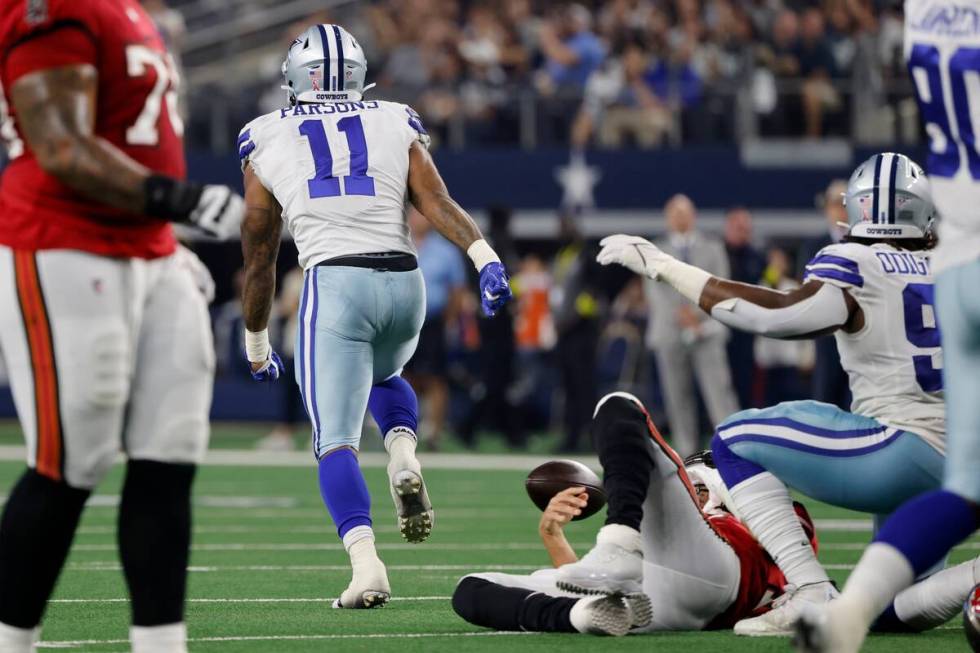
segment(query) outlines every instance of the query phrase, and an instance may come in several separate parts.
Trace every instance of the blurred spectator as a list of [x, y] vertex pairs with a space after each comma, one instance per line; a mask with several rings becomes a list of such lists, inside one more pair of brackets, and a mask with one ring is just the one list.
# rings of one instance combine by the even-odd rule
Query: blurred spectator
[[539, 90], [546, 94], [564, 91], [579, 93], [583, 90], [590, 75], [598, 68], [605, 56], [605, 47], [592, 29], [592, 14], [581, 4], [572, 4], [557, 11], [552, 19], [544, 23], [539, 30], [539, 43], [544, 59], [544, 66], [537, 80]]
[[[726, 215], [724, 235], [725, 248], [731, 272], [730, 278], [735, 281], [752, 284], [758, 283], [766, 266], [765, 258], [752, 244], [752, 215], [745, 207], [736, 207], [729, 210]], [[733, 372], [733, 382], [740, 406], [744, 409], [752, 406], [752, 392], [755, 365], [754, 346], [755, 336], [747, 332], [733, 329], [727, 347], [730, 365]]]
[[842, 107], [842, 98], [832, 82], [838, 73], [836, 60], [826, 33], [824, 14], [819, 9], [810, 7], [803, 14], [798, 56], [801, 75], [804, 79], [802, 91], [803, 110], [805, 123], [805, 136], [815, 139], [823, 134], [825, 113], [839, 111]]
[[241, 301], [241, 295], [244, 279], [244, 270], [240, 268], [235, 271], [232, 280], [233, 292], [232, 297], [225, 302], [214, 306], [212, 310], [212, 328], [214, 332], [215, 349], [217, 369], [219, 373], [227, 374], [245, 370], [242, 355], [245, 350], [243, 340], [244, 324]]
[[[815, 339], [816, 352], [812, 380], [811, 398], [838, 406], [844, 410], [850, 410], [851, 397], [847, 375], [841, 366], [835, 339], [832, 334]], [[805, 267], [822, 248], [841, 241], [847, 224], [847, 214], [842, 200], [847, 188], [847, 182], [843, 180], [833, 180], [822, 195], [818, 196], [818, 207], [822, 210], [827, 228], [827, 235], [805, 242], [800, 251], [798, 278], [804, 277]]]
[[[646, 341], [655, 354], [674, 446], [682, 457], [694, 453], [702, 446], [694, 381], [696, 379], [711, 421], [715, 425], [739, 409], [733, 388], [725, 344], [729, 334], [727, 328], [710, 318], [669, 286], [655, 281], [647, 281], [646, 285], [651, 314]], [[714, 239], [703, 235], [696, 230], [696, 209], [692, 201], [684, 195], [674, 195], [665, 206], [668, 234], [657, 242], [658, 247], [675, 257], [723, 278], [729, 278], [729, 268], [723, 244]]]
[[551, 404], [552, 376], [548, 356], [556, 342], [556, 334], [549, 303], [552, 289], [552, 279], [548, 266], [538, 255], [530, 254], [522, 259], [511, 284], [515, 295], [517, 314], [515, 324], [518, 363], [517, 380], [512, 390], [513, 402], [520, 407], [525, 425], [536, 424], [546, 427], [549, 422]]
[[[499, 428], [510, 446], [524, 448], [526, 438], [519, 409], [512, 402], [509, 391], [514, 381], [516, 350], [513, 312], [515, 307], [513, 302], [491, 319], [479, 319], [480, 346], [480, 373], [471, 410], [459, 429], [460, 439], [469, 446], [475, 445], [475, 435], [478, 428]], [[504, 206], [491, 207], [488, 213], [490, 226], [487, 236], [507, 269], [516, 270], [518, 262], [517, 255], [510, 233], [511, 210]]]
[[[771, 406], [781, 402], [799, 400], [809, 398], [809, 393], [803, 382], [803, 374], [811, 370], [814, 363], [815, 348], [812, 340], [780, 340], [758, 336], [755, 342], [755, 357], [756, 363], [763, 374], [764, 386], [763, 406]], [[761, 280], [761, 284], [777, 290], [788, 291], [796, 288], [800, 285], [789, 276], [792, 268], [789, 257], [785, 251], [777, 247], [772, 247], [768, 253], [768, 263]]]
[[304, 271], [298, 266], [286, 273], [279, 284], [279, 293], [274, 304], [271, 322], [281, 324], [276, 350], [281, 356], [284, 366], [282, 377], [275, 386], [280, 392], [281, 397], [280, 402], [281, 418], [271, 432], [257, 442], [257, 448], [272, 451], [288, 451], [294, 448], [293, 436], [298, 426], [307, 424], [307, 417], [295, 379], [295, 360], [294, 356], [300, 304], [304, 283]]
[[560, 236], [561, 248], [556, 256], [553, 268], [554, 285], [551, 296], [551, 304], [557, 336], [556, 358], [559, 369], [561, 386], [564, 391], [564, 434], [560, 452], [571, 453], [579, 451], [582, 445], [581, 436], [589, 424], [597, 398], [596, 359], [600, 326], [600, 313], [599, 296], [594, 286], [598, 277], [594, 248], [587, 245], [580, 232], [573, 216], [567, 212], [560, 215]]
[[625, 46], [619, 56], [608, 61], [604, 69], [592, 75], [586, 88], [585, 101], [573, 127], [572, 144], [578, 149], [584, 148], [598, 123], [598, 143], [604, 147], [621, 147], [626, 140], [646, 149], [660, 144], [664, 136], [671, 128], [674, 114], [667, 102], [668, 90], [661, 74], [662, 65], [656, 70], [649, 54], [639, 43], [631, 42]]
[[426, 292], [426, 315], [415, 354], [405, 368], [405, 374], [422, 399], [424, 407], [420, 429], [421, 439], [429, 449], [438, 449], [445, 428], [449, 397], [446, 377], [447, 367], [447, 325], [457, 321], [462, 299], [466, 291], [466, 268], [458, 249], [434, 230], [427, 220], [414, 208], [409, 211], [408, 221], [418, 252], [419, 267], [423, 276]]

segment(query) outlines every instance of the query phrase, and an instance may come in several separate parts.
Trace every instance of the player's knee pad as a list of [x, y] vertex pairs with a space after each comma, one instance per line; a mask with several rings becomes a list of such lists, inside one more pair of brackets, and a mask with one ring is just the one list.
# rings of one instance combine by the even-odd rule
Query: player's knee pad
[[360, 443], [360, 434], [348, 436], [326, 436], [320, 435], [318, 440], [314, 442], [315, 453], [317, 460], [321, 460], [327, 455], [341, 449], [348, 448], [358, 452]]
[[168, 463], [146, 460], [129, 460], [119, 513], [119, 548], [125, 576], [132, 600], [133, 624], [137, 626], [155, 626], [182, 621], [191, 530], [191, 490], [196, 469], [193, 465]]
[[106, 329], [92, 335], [88, 351], [90, 372], [89, 382], [85, 384], [85, 395], [88, 402], [94, 406], [101, 408], [115, 408], [123, 406], [127, 401], [130, 389], [131, 353], [128, 337], [123, 329]]
[[88, 449], [79, 451], [77, 447], [72, 447], [69, 443], [69, 450], [65, 462], [65, 480], [73, 487], [90, 490], [96, 486], [102, 481], [117, 459], [118, 453], [118, 443], [114, 441], [98, 442]]
[[152, 437], [131, 438], [127, 443], [127, 453], [132, 459], [153, 461], [165, 463], [198, 465], [203, 461], [209, 437], [209, 425], [206, 414], [194, 415], [188, 414], [171, 416], [168, 421], [153, 428]]

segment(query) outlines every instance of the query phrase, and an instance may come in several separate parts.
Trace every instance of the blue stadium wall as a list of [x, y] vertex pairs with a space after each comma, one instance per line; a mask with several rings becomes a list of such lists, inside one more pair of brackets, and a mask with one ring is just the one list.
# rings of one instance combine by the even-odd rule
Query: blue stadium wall
[[[764, 146], [693, 148], [646, 151], [626, 150], [588, 152], [585, 162], [600, 175], [594, 189], [597, 230], [616, 212], [642, 217], [657, 211], [670, 196], [678, 192], [689, 194], [700, 207], [715, 210], [739, 204], [783, 217], [780, 228], [784, 234], [798, 216], [814, 217], [814, 198], [832, 179], [847, 177], [855, 165], [875, 151], [850, 148], [846, 143], [826, 144], [790, 143]], [[542, 150], [524, 151], [492, 150], [436, 151], [434, 157], [453, 195], [466, 207], [475, 210], [501, 204], [513, 207], [528, 216], [523, 223], [552, 218], [564, 195], [557, 173], [570, 162], [568, 150]], [[267, 387], [251, 383], [243, 370], [241, 378], [224, 378], [216, 385], [212, 416], [216, 419], [272, 420], [280, 395]], [[188, 157], [190, 178], [240, 187], [241, 179], [237, 158], [193, 151]], [[0, 387], [0, 417], [14, 417], [14, 407], [8, 391]], [[820, 220], [800, 220], [800, 237], [822, 228]], [[902, 150], [914, 158], [921, 152]]]

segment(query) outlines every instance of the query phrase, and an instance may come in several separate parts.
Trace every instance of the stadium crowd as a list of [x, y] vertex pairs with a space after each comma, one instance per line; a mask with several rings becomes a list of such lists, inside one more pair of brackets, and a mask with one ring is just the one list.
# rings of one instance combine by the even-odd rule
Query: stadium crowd
[[[719, 142], [755, 136], [792, 136], [853, 135], [870, 143], [894, 137], [905, 105], [886, 107], [897, 91], [908, 90], [901, 55], [901, 2], [886, 0], [619, 0], [574, 3], [524, 0], [381, 0], [338, 4], [283, 29], [283, 47], [309, 22], [337, 22], [346, 25], [364, 47], [380, 96], [410, 103], [424, 116], [437, 144], [513, 145], [529, 137], [538, 144], [568, 144], [570, 132], [573, 145], [653, 147], [662, 143]], [[259, 79], [235, 98], [235, 110], [248, 115], [277, 108], [282, 101], [277, 53], [257, 69]], [[202, 121], [199, 137], [210, 119], [204, 108], [217, 100], [213, 88], [198, 88], [191, 98], [192, 121]], [[160, 22], [178, 43], [183, 30], [177, 12], [152, 0]]]

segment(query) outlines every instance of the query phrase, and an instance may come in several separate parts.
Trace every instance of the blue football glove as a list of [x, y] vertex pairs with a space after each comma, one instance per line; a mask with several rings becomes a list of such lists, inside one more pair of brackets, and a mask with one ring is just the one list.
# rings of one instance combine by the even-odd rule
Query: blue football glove
[[508, 281], [508, 276], [501, 262], [491, 262], [484, 266], [480, 273], [480, 284], [482, 308], [487, 317], [492, 317], [513, 297]]
[[283, 372], [284, 366], [280, 357], [275, 351], [271, 351], [269, 358], [259, 370], [251, 370], [251, 363], [249, 363], [250, 372], [253, 379], [258, 382], [273, 382], [278, 380]]

